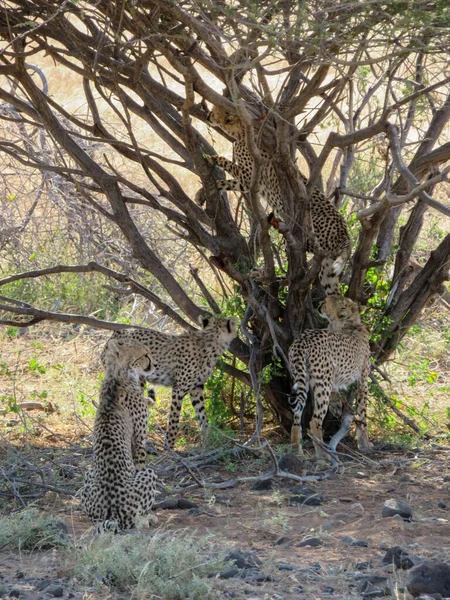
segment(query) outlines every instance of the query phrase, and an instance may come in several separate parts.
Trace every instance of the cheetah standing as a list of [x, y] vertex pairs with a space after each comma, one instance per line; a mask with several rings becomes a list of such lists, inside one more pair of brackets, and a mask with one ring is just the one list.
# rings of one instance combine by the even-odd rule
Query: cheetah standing
[[166, 386], [172, 386], [172, 400], [166, 438], [169, 448], [174, 447], [183, 398], [189, 393], [190, 399], [200, 423], [202, 438], [205, 439], [208, 428], [207, 418], [205, 412], [203, 395], [204, 385], [218, 359], [236, 336], [238, 322], [236, 317], [226, 318], [215, 316], [200, 317], [201, 330], [191, 330], [180, 335], [174, 335], [147, 329], [125, 329], [115, 332], [111, 339], [130, 346], [138, 344], [145, 347], [155, 366], [146, 376], [147, 381]]
[[[331, 391], [345, 389], [352, 383], [357, 382], [356, 412], [358, 419], [358, 446], [362, 451], [370, 448], [366, 425], [366, 408], [368, 388], [367, 380], [370, 368], [370, 351], [367, 329], [361, 322], [358, 304], [346, 298], [328, 296], [321, 308], [322, 314], [326, 315], [330, 322], [329, 330], [306, 330], [294, 341], [289, 350], [289, 361], [294, 382], [289, 402], [294, 413], [294, 419], [291, 435], [291, 441], [300, 451], [301, 425], [301, 418], [307, 399], [308, 388], [311, 388], [314, 400], [314, 411], [310, 426], [311, 432], [322, 443], [322, 424], [328, 409]], [[313, 440], [317, 457], [323, 456], [323, 450]]]
[[[350, 240], [345, 221], [342, 216], [326, 198], [318, 188], [314, 188], [310, 204], [311, 216], [315, 238], [325, 256], [322, 261], [319, 279], [327, 295], [338, 295], [339, 277], [347, 262], [351, 253]], [[231, 174], [236, 179], [216, 181], [218, 188], [223, 190], [238, 191], [248, 191], [250, 186], [253, 166], [253, 158], [248, 148], [245, 137], [245, 131], [238, 116], [229, 113], [221, 107], [214, 106], [209, 116], [210, 122], [219, 127], [233, 138], [234, 162], [220, 156], [212, 156], [206, 157], [211, 164], [215, 164]], [[283, 203], [279, 182], [269, 154], [263, 151], [262, 156], [266, 163], [262, 170], [259, 191], [276, 213], [283, 215]], [[308, 242], [307, 251], [314, 252], [312, 245]], [[305, 185], [308, 179], [301, 175]]]
[[138, 375], [132, 368], [135, 361], [142, 362], [142, 357], [149, 352], [141, 346], [123, 348], [120, 343], [110, 340], [106, 345], [103, 355], [106, 372], [101, 388], [99, 405], [94, 425], [93, 461], [92, 466], [86, 473], [84, 485], [81, 491], [81, 506], [84, 511], [97, 525], [97, 532], [108, 530], [118, 531], [135, 527], [137, 515], [149, 516], [154, 503], [156, 475], [149, 467], [139, 471], [133, 460], [133, 448], [135, 448], [137, 466], [142, 468], [142, 422], [137, 426], [137, 413], [147, 425], [148, 415], [148, 400], [143, 396]]

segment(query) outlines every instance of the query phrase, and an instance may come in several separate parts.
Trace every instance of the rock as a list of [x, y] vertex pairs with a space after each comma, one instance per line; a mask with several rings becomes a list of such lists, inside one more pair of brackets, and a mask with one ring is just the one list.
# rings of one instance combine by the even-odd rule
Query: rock
[[390, 565], [394, 564], [397, 569], [402, 569], [407, 570], [414, 566], [414, 562], [409, 556], [408, 552], [399, 546], [395, 546], [388, 549], [385, 555], [382, 560], [382, 565]]
[[303, 460], [295, 454], [289, 453], [283, 456], [278, 463], [279, 468], [284, 471], [301, 476], [302, 476], [304, 467]]
[[376, 574], [359, 575], [354, 578], [357, 582], [357, 588], [358, 592], [363, 593], [363, 598], [379, 597], [389, 595], [391, 594], [392, 590], [390, 586], [388, 578], [374, 573]]
[[339, 502], [346, 503], [352, 503], [355, 501], [351, 498], [346, 497], [342, 497], [338, 499]]
[[63, 597], [64, 593], [64, 588], [60, 585], [54, 585], [46, 588], [45, 591], [46, 594], [50, 594], [54, 597], [59, 598]]
[[367, 479], [368, 477], [368, 475], [363, 472], [359, 472], [355, 473], [354, 477], [358, 479]]
[[364, 540], [359, 540], [355, 538], [352, 536], [346, 536], [342, 538], [342, 541], [351, 547], [368, 547], [368, 542]]
[[39, 591], [43, 591], [46, 588], [51, 584], [51, 580], [49, 579], [45, 579], [41, 581], [36, 585], [36, 589]]
[[372, 563], [369, 561], [360, 561], [355, 564], [355, 570], [360, 571], [368, 570], [368, 569], [372, 567]]
[[289, 563], [278, 563], [277, 566], [278, 569], [284, 571], [294, 571], [299, 569], [299, 567], [295, 565], [293, 565]]
[[300, 504], [310, 506], [318, 506], [323, 504], [323, 499], [321, 495], [314, 490], [310, 488], [300, 485], [296, 485], [291, 489], [292, 495], [289, 500], [289, 504]]
[[259, 481], [257, 482], [252, 485], [250, 489], [254, 491], [268, 491], [273, 489], [273, 480], [271, 479], [265, 479], [267, 480]]
[[438, 507], [442, 509], [446, 509], [447, 507], [446, 503], [443, 501], [439, 501], [438, 503]]
[[240, 551], [239, 549], [235, 549], [225, 555], [225, 560], [234, 563], [236, 567], [240, 569], [253, 568], [260, 568], [263, 562], [253, 553]]
[[277, 546], [286, 545], [290, 544], [293, 540], [292, 538], [285, 536], [281, 536], [276, 542], [276, 544]]
[[161, 509], [174, 509], [178, 508], [178, 499], [172, 498], [170, 498], [155, 504], [154, 509], [154, 510]]
[[324, 593], [330, 594], [334, 593], [334, 588], [331, 586], [327, 586], [322, 589], [323, 594]]
[[442, 598], [443, 598], [441, 594], [434, 594], [430, 595], [426, 594], [428, 595], [421, 595], [415, 600], [442, 600]]
[[194, 502], [184, 498], [179, 498], [177, 504], [177, 508], [183, 510], [193, 509], [200, 508], [198, 504]]
[[409, 571], [406, 585], [409, 592], [414, 598], [422, 594], [440, 594], [444, 597], [450, 597], [450, 567], [447, 563], [441, 562], [425, 561], [415, 566]]
[[12, 598], [19, 598], [24, 596], [25, 592], [22, 588], [18, 587], [14, 587], [9, 591], [8, 596]]
[[314, 547], [318, 547], [323, 545], [324, 544], [323, 540], [317, 537], [306, 537], [298, 543], [297, 542], [296, 547], [308, 547], [306, 546]]
[[412, 518], [412, 510], [410, 506], [404, 501], [400, 499], [391, 498], [391, 499], [386, 500], [382, 509], [382, 517], [393, 517], [398, 514], [402, 519], [410, 521]]
[[240, 574], [240, 570], [236, 567], [229, 567], [231, 568], [225, 570], [220, 573], [219, 574], [219, 578], [224, 579], [234, 578]]

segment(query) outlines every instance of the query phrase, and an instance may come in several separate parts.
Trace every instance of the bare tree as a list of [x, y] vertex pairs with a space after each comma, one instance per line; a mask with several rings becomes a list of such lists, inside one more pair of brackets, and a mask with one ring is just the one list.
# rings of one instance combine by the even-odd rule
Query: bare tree
[[[234, 293], [243, 299], [245, 342], [236, 340], [231, 352], [250, 368], [251, 379], [286, 428], [291, 418], [287, 403], [289, 380], [287, 368], [260, 383], [255, 374], [274, 362], [273, 351], [283, 358], [292, 340], [303, 328], [316, 326], [311, 295], [322, 257], [319, 248], [309, 265], [305, 248], [314, 244], [310, 223], [310, 198], [317, 188], [326, 190], [348, 218], [356, 213], [359, 224], [356, 248], [343, 278], [350, 297], [366, 304], [377, 292], [365, 279], [369, 269], [387, 270], [395, 262], [388, 302], [379, 316], [373, 349], [377, 362], [385, 361], [449, 274], [450, 234], [439, 243], [416, 278], [405, 288], [405, 273], [427, 210], [450, 216], [450, 208], [430, 195], [445, 183], [449, 169], [437, 170], [450, 159], [450, 143], [445, 140], [450, 116], [449, 11], [444, 5], [418, 0], [405, 11], [403, 2], [339, 3], [326, 0], [295, 2], [291, 0], [226, 3], [208, 0], [173, 2], [165, 0], [72, 2], [68, 0], [5, 0], [0, 13], [0, 74], [8, 85], [1, 86], [3, 138], [0, 142], [3, 165], [28, 174], [32, 185], [27, 213], [12, 219], [10, 210], [2, 207], [5, 220], [0, 229], [0, 241], [5, 247], [28, 230], [32, 214], [51, 196], [64, 212], [74, 238], [89, 241], [84, 264], [52, 266], [4, 278], [0, 284], [69, 271], [99, 273], [118, 282], [121, 291], [140, 295], [185, 328], [206, 309], [194, 298], [205, 297], [212, 311], [219, 311]], [[217, 153], [206, 131], [209, 110], [214, 104], [241, 118], [253, 164], [251, 186], [236, 198], [217, 189], [216, 178], [222, 175], [204, 158]], [[110, 328], [114, 325], [85, 316], [64, 314], [23, 303], [19, 298], [1, 297], [2, 323], [32, 324], [45, 319], [84, 323]], [[61, 71], [76, 78], [86, 111], [74, 111], [56, 99], [51, 80], [47, 90], [35, 71], [47, 56]], [[272, 229], [258, 191], [266, 155], [270, 156], [282, 190], [284, 222], [278, 230]], [[202, 186], [202, 207], [180, 182], [182, 172]], [[178, 258], [183, 253], [197, 262], [204, 276], [185, 271]], [[412, 210], [397, 240], [396, 224], [405, 206]], [[227, 371], [249, 384], [247, 371], [228, 364]], [[150, 130], [161, 140], [157, 147], [148, 147], [144, 133]], [[163, 235], [172, 242], [178, 261], [161, 247]], [[303, 179], [297, 166], [298, 155], [308, 176]], [[365, 170], [364, 185], [356, 176]], [[2, 178], [10, 186], [6, 167]], [[226, 134], [216, 129], [214, 139]]]

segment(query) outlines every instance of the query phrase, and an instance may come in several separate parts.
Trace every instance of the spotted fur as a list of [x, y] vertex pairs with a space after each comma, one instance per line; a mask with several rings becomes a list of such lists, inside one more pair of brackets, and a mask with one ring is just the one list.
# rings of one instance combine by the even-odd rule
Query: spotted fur
[[[85, 474], [84, 485], [80, 493], [82, 510], [97, 524], [97, 532], [108, 531], [117, 531], [135, 527], [138, 515], [150, 517], [150, 512], [154, 503], [156, 475], [151, 468], [137, 469], [143, 466], [145, 434], [145, 429], [148, 419], [148, 399], [143, 396], [138, 376], [132, 367], [136, 360], [142, 361], [148, 350], [140, 346], [125, 348], [111, 339], [107, 344], [103, 354], [106, 371], [100, 392], [99, 404], [94, 425], [93, 459], [91, 468]], [[145, 420], [144, 439], [142, 439], [142, 427]], [[151, 361], [147, 358], [144, 362], [147, 366]]]
[[[361, 450], [366, 450], [370, 447], [366, 424], [366, 410], [368, 387], [367, 381], [370, 368], [370, 350], [367, 330], [361, 322], [358, 304], [346, 298], [328, 296], [321, 308], [322, 314], [326, 315], [330, 322], [329, 330], [306, 330], [294, 341], [289, 350], [289, 359], [293, 380], [292, 394], [289, 401], [294, 415], [294, 420], [291, 435], [291, 441], [300, 451], [301, 427], [301, 418], [307, 399], [308, 388], [312, 390], [314, 401], [314, 411], [310, 426], [312, 434], [321, 442], [323, 421], [328, 410], [331, 392], [346, 388], [354, 382], [358, 384], [356, 399], [356, 412], [358, 420], [358, 445]], [[318, 444], [314, 443], [317, 458], [322, 456], [323, 452]]]
[[[320, 282], [327, 295], [338, 295], [339, 277], [347, 262], [351, 253], [350, 240], [345, 221], [342, 216], [326, 198], [318, 188], [313, 189], [310, 205], [311, 216], [315, 237], [320, 249], [324, 254], [319, 275]], [[234, 180], [222, 180], [216, 182], [219, 189], [233, 191], [249, 191], [253, 166], [253, 159], [245, 139], [245, 131], [238, 116], [226, 112], [222, 107], [214, 106], [209, 116], [210, 122], [218, 126], [234, 139], [233, 146], [234, 162], [220, 156], [205, 157], [211, 164], [215, 164], [233, 176]], [[269, 154], [262, 150], [262, 157], [266, 162], [262, 170], [259, 191], [273, 210], [280, 215], [284, 215], [282, 195], [278, 179]], [[313, 245], [309, 243], [307, 249], [310, 253], [314, 251]], [[308, 179], [301, 175], [305, 185]]]
[[180, 335], [173, 335], [149, 329], [126, 329], [114, 332], [112, 339], [128, 345], [142, 344], [147, 350], [155, 366], [146, 376], [147, 381], [165, 386], [172, 386], [172, 400], [166, 437], [168, 446], [173, 448], [176, 438], [180, 413], [183, 399], [188, 393], [201, 427], [202, 439], [206, 438], [208, 427], [203, 395], [204, 385], [218, 359], [236, 336], [238, 323], [235, 317], [227, 318], [209, 316], [200, 318], [202, 330], [191, 330]]

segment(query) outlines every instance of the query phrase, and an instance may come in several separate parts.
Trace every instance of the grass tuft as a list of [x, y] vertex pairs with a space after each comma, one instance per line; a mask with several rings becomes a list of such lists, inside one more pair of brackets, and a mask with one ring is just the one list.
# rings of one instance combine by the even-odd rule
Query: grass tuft
[[205, 578], [223, 569], [223, 556], [214, 551], [207, 537], [195, 542], [192, 536], [171, 532], [154, 534], [152, 537], [139, 533], [135, 535], [115, 536], [111, 534], [105, 534], [94, 539], [88, 547], [75, 548], [71, 551], [69, 573], [89, 586], [100, 582], [128, 593], [133, 597], [148, 597], [153, 594], [172, 600], [206, 600], [214, 595], [212, 585]]
[[31, 551], [46, 550], [57, 547], [70, 545], [71, 541], [64, 523], [55, 517], [41, 513], [33, 509], [31, 509], [9, 516], [0, 517], [0, 549], [6, 549], [24, 551]]

